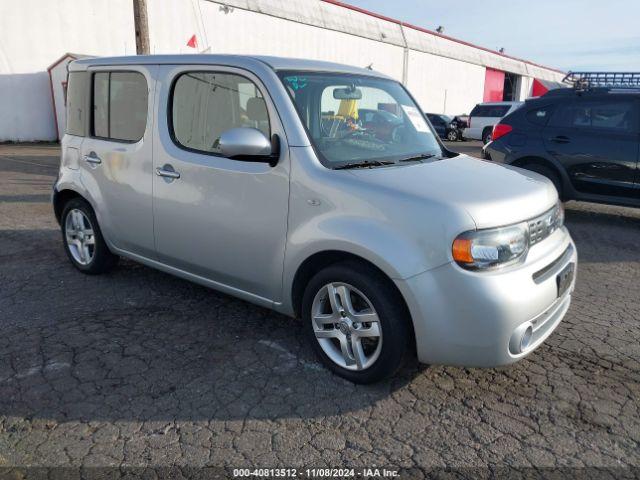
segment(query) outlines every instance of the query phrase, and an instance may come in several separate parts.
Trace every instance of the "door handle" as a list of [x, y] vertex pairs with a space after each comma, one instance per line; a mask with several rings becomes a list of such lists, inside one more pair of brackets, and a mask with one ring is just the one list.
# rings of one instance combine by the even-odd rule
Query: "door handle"
[[156, 168], [156, 173], [158, 176], [173, 179], [179, 179], [180, 177], [180, 173], [176, 172], [171, 166], [167, 165], [164, 165], [166, 166]]
[[570, 143], [570, 139], [568, 137], [564, 136], [557, 136], [552, 138], [551, 137], [551, 141], [555, 143], [564, 144]]
[[92, 151], [92, 154], [88, 155], [84, 155], [84, 160], [89, 163], [97, 165], [102, 163], [102, 160], [96, 155]]

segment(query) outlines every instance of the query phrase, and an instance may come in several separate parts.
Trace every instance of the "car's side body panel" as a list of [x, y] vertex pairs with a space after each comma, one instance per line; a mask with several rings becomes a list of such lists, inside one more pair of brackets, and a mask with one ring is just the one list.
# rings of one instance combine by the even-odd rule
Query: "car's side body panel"
[[[611, 93], [578, 95], [560, 94], [544, 96], [527, 102], [526, 106], [504, 118], [502, 122], [512, 126], [512, 131], [488, 145], [486, 150], [493, 161], [504, 164], [523, 165], [535, 163], [544, 165], [556, 173], [562, 181], [563, 198], [631, 206], [640, 204], [640, 189], [638, 167], [640, 147], [640, 100], [638, 94]], [[571, 108], [575, 109], [622, 104], [629, 106], [627, 117], [620, 115], [620, 121], [626, 122], [626, 130], [609, 128], [589, 128], [563, 125], [559, 118], [564, 110]], [[529, 120], [530, 116], [540, 109], [549, 110], [550, 117], [545, 125], [537, 125]]]

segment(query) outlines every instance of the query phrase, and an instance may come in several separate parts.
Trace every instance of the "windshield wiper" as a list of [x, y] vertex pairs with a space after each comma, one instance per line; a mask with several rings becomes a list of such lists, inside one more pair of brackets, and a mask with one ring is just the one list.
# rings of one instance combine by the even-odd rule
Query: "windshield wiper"
[[435, 154], [421, 154], [413, 156], [406, 158], [405, 158], [398, 160], [398, 163], [402, 162], [419, 161], [420, 161], [432, 158], [436, 156]]
[[357, 162], [344, 164], [334, 168], [334, 170], [348, 169], [365, 168], [370, 168], [378, 166], [392, 165], [395, 162], [387, 161], [380, 161], [374, 160], [370, 161], [368, 160], [363, 162]]

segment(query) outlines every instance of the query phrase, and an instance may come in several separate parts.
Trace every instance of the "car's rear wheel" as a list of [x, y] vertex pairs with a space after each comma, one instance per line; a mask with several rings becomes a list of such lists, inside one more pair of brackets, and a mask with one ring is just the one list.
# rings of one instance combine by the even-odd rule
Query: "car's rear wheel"
[[484, 130], [482, 136], [482, 140], [485, 145], [492, 141], [492, 129], [489, 128]]
[[79, 197], [70, 200], [65, 204], [61, 217], [62, 236], [66, 253], [75, 267], [82, 272], [88, 274], [99, 274], [111, 270], [117, 263], [119, 258], [110, 251], [104, 240], [94, 212], [89, 203]]
[[358, 262], [346, 262], [333, 265], [317, 273], [310, 281], [305, 291], [302, 308], [305, 332], [314, 350], [324, 365], [337, 374], [355, 383], [372, 383], [390, 376], [400, 368], [409, 350], [410, 328], [410, 318], [402, 299], [391, 282], [378, 271], [373, 268]]

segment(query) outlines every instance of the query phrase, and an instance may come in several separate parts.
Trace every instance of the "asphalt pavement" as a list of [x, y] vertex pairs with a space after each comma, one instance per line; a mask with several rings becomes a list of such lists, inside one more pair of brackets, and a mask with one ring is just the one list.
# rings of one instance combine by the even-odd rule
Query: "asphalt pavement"
[[[409, 364], [397, 377], [373, 386], [355, 386], [329, 373], [313, 358], [298, 321], [126, 260], [108, 276], [85, 276], [74, 270], [64, 253], [60, 233], [49, 202], [58, 162], [56, 146], [0, 146], [0, 468], [0, 474], [30, 467], [71, 467], [57, 472], [64, 477], [92, 467], [110, 467], [112, 472], [130, 469], [142, 475], [150, 469], [200, 467], [390, 467], [422, 476], [435, 472], [470, 477], [493, 478], [506, 467], [516, 467], [523, 476], [541, 472], [635, 478], [640, 473], [640, 210], [571, 202], [566, 205], [566, 222], [576, 242], [580, 258], [576, 294], [566, 318], [544, 345], [521, 363], [500, 369], [471, 369]], [[478, 148], [460, 141], [454, 148]]]

